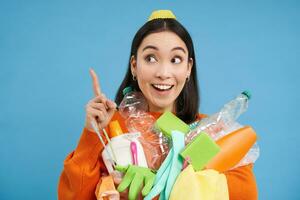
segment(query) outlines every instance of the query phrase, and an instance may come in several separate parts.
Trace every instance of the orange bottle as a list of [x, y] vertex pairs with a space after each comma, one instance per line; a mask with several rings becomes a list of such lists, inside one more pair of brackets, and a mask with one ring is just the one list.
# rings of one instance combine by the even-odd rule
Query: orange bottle
[[219, 153], [213, 158], [212, 158], [206, 166], [206, 168], [210, 169], [214, 169], [220, 172], [223, 172], [228, 170], [236, 165], [246, 154], [253, 145], [256, 142], [257, 138], [255, 131], [249, 126], [245, 126], [245, 127], [239, 129], [227, 135], [216, 141], [216, 142], [219, 146], [221, 149]]
[[109, 137], [112, 138], [117, 136], [123, 134], [123, 132], [118, 121], [116, 120], [112, 121], [109, 123], [110, 134], [109, 132]]

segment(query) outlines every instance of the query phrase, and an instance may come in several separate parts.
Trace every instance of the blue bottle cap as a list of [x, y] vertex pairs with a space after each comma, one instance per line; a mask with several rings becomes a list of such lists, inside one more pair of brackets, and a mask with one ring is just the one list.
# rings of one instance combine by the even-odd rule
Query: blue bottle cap
[[246, 90], [241, 93], [244, 94], [248, 99], [249, 101], [251, 99], [251, 95], [250, 91]]
[[132, 91], [132, 87], [130, 86], [126, 87], [125, 87], [122, 92], [124, 96], [128, 93]]

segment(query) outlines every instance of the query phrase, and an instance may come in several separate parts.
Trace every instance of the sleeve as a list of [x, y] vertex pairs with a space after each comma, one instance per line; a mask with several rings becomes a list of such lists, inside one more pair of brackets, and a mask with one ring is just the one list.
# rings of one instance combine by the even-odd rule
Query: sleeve
[[78, 144], [77, 148], [67, 156], [64, 162], [64, 167], [59, 180], [58, 189], [58, 200], [75, 200], [79, 199], [92, 200], [96, 199], [95, 193], [95, 189], [98, 182], [100, 178], [100, 172], [107, 171], [103, 163], [102, 159], [99, 159], [99, 155], [103, 148], [96, 133], [92, 132], [87, 129], [84, 129], [81, 137]]
[[258, 199], [258, 195], [256, 182], [255, 177], [253, 171], [253, 163], [248, 165], [236, 168], [232, 170], [230, 170], [224, 173], [226, 175], [229, 193], [229, 199], [232, 200], [256, 200]]

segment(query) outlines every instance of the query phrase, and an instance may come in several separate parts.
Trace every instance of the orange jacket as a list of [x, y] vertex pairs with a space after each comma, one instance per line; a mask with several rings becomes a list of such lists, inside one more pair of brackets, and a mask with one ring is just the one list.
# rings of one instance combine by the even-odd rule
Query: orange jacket
[[[58, 190], [58, 200], [96, 200], [95, 191], [98, 182], [102, 174], [107, 174], [107, 171], [103, 162], [100, 152], [102, 152], [103, 147], [100, 142], [98, 137], [94, 132], [84, 129], [76, 149], [67, 156], [64, 162], [64, 168], [59, 179]], [[257, 200], [257, 188], [255, 178], [252, 170], [253, 166], [252, 164], [236, 168], [232, 170], [225, 172], [227, 178], [230, 200]], [[117, 111], [112, 120], [118, 120], [123, 131], [127, 131], [124, 120]], [[161, 115], [157, 113], [151, 113], [156, 119]], [[199, 115], [198, 118], [203, 118], [205, 115]]]

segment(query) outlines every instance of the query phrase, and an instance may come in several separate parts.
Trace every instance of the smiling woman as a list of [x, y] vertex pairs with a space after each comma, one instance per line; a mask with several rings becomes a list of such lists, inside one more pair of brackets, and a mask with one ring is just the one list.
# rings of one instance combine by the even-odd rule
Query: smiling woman
[[176, 112], [175, 100], [177, 99], [190, 75], [193, 62], [192, 58], [188, 58], [186, 45], [175, 33], [165, 31], [151, 34], [146, 37], [141, 44], [136, 57], [132, 56], [131, 63], [131, 68], [132, 76], [136, 78], [140, 89], [148, 101], [149, 107], [149, 111], [156, 112], [160, 112], [169, 111]]
[[[138, 91], [142, 91], [149, 103], [149, 111], [157, 111], [162, 112], [167, 110], [172, 111], [181, 119], [187, 123], [194, 121], [197, 117], [199, 105], [199, 93], [197, 77], [197, 70], [193, 42], [187, 30], [174, 18], [168, 16], [165, 18], [155, 18], [155, 11], [149, 19], [151, 19], [140, 28], [133, 39], [127, 73], [118, 91], [115, 100], [118, 105], [121, 101], [123, 97], [122, 91], [126, 86], [131, 86]], [[172, 13], [170, 16], [174, 16]]]
[[[100, 154], [104, 148], [95, 133], [92, 125], [96, 123], [98, 129], [108, 130], [110, 136], [110, 130], [106, 128], [113, 121], [118, 120], [124, 133], [128, 131], [124, 120], [116, 108], [123, 99], [123, 90], [130, 85], [136, 91], [141, 91], [145, 98], [148, 104], [148, 113], [157, 119], [163, 112], [170, 111], [174, 113], [186, 123], [190, 123], [199, 120], [205, 116], [198, 113], [199, 107], [199, 98], [197, 81], [196, 62], [192, 39], [187, 31], [176, 19], [171, 11], [155, 11], [150, 17], [149, 21], [142, 26], [138, 31], [135, 36], [132, 43], [127, 72], [122, 83], [119, 88], [115, 99], [115, 103], [107, 98], [101, 91], [97, 76], [95, 72], [91, 70], [94, 92], [96, 97], [89, 101], [86, 107], [86, 120], [84, 129], [77, 148], [66, 159], [64, 165], [64, 169], [61, 175], [58, 190], [58, 196], [60, 200], [79, 199], [91, 200], [96, 199], [95, 192], [97, 183], [101, 184], [101, 180], [108, 175], [108, 171], [104, 165], [103, 160]], [[248, 165], [225, 172], [228, 188], [229, 196], [231, 200], [240, 200], [238, 199], [250, 200], [257, 199], [257, 192], [255, 179], [252, 170], [252, 165]], [[126, 169], [124, 178], [118, 189], [121, 194], [121, 198], [127, 199], [127, 193], [122, 193], [130, 184], [129, 195], [129, 199], [135, 199], [142, 194], [144, 197], [148, 194], [154, 182], [152, 170], [148, 168], [130, 165], [130, 167]], [[129, 177], [132, 177], [134, 173], [137, 173], [139, 178], [134, 179], [131, 184], [123, 181]], [[116, 194], [114, 188], [113, 184], [105, 185], [106, 192], [108, 189], [111, 194]], [[140, 191], [143, 184], [145, 178], [145, 187], [139, 195]], [[150, 138], [148, 142], [153, 142]]]

